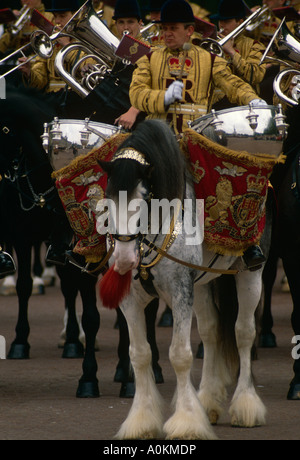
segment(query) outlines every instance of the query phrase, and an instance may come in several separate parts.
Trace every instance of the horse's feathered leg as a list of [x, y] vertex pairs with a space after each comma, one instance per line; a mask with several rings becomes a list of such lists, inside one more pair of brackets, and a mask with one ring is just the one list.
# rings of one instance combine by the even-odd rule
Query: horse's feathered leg
[[253, 383], [251, 371], [251, 349], [256, 336], [255, 319], [255, 311], [259, 302], [261, 294], [261, 270], [254, 272], [246, 271], [236, 275], [236, 282], [239, 305], [239, 309], [235, 327], [235, 333], [240, 362], [240, 372], [236, 389], [232, 399], [230, 408], [231, 422], [233, 426], [251, 427], [265, 424], [266, 408], [257, 394]]
[[211, 284], [201, 285], [196, 283], [194, 295], [195, 299], [194, 304], [194, 309], [197, 320], [199, 334], [202, 340], [205, 349], [201, 381], [198, 393], [199, 400], [205, 409], [212, 424], [216, 424], [223, 410], [222, 403], [226, 400], [227, 396], [226, 386], [231, 383], [231, 376], [225, 363], [224, 358], [220, 344], [219, 328], [218, 327], [219, 319], [217, 310], [213, 300]]
[[126, 419], [121, 426], [116, 436], [117, 439], [149, 439], [161, 436], [163, 423], [162, 416], [162, 401], [155, 384], [151, 363], [151, 351], [149, 343], [147, 341], [146, 327], [144, 309], [149, 299], [141, 298], [139, 302], [132, 296], [128, 296], [122, 303], [121, 308], [127, 321], [130, 340], [130, 347], [129, 352], [131, 361], [134, 371], [136, 388], [132, 406]]
[[194, 292], [191, 285], [188, 289], [189, 281], [185, 282], [182, 279], [181, 289], [176, 291], [172, 300], [173, 316], [173, 332], [171, 345], [169, 351], [169, 357], [177, 377], [176, 404], [175, 411], [169, 420], [164, 424], [164, 430], [168, 439], [215, 439], [215, 435], [211, 427], [204, 409], [201, 405], [191, 381], [191, 369], [193, 358], [190, 339], [192, 316], [192, 309], [193, 301], [192, 297], [188, 298], [186, 293]]

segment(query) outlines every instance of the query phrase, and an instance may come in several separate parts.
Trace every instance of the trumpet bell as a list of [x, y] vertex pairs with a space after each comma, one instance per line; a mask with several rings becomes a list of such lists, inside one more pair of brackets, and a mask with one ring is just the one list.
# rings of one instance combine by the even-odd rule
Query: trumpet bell
[[53, 53], [53, 44], [51, 38], [44, 32], [40, 30], [38, 30], [33, 32], [30, 39], [31, 45], [35, 53], [41, 57], [45, 59], [47, 59], [51, 57]]

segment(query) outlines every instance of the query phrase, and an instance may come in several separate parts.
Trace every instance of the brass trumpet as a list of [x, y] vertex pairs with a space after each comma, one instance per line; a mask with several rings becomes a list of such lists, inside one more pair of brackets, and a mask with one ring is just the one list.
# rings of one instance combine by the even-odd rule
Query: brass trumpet
[[9, 29], [12, 35], [18, 35], [18, 33], [22, 30], [26, 23], [30, 20], [32, 13], [32, 12], [31, 8], [24, 5], [20, 11], [20, 15], [13, 25], [10, 26]]
[[160, 35], [160, 28], [158, 24], [153, 21], [153, 22], [148, 23], [147, 25], [142, 28], [141, 28], [140, 32], [143, 38], [151, 43], [152, 39], [152, 38], [157, 37]]

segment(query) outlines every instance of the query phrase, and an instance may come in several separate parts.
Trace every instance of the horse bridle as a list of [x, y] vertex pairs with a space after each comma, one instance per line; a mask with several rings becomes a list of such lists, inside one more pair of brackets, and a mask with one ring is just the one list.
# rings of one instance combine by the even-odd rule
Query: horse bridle
[[[143, 278], [147, 276], [147, 270], [152, 268], [164, 257], [174, 262], [192, 269], [205, 272], [217, 274], [223, 274], [234, 275], [240, 272], [242, 270], [230, 269], [219, 269], [190, 263], [171, 255], [167, 252], [170, 247], [176, 238], [175, 225], [175, 216], [173, 215], [170, 227], [170, 231], [167, 233], [162, 245], [162, 247], [157, 246], [154, 242], [149, 240], [139, 232], [139, 233], [127, 235], [113, 234], [109, 234], [110, 243], [110, 249], [114, 250], [114, 241], [127, 242], [133, 241], [139, 239], [140, 256], [140, 264], [139, 266], [140, 274]], [[145, 245], [149, 247], [150, 252], [155, 251], [158, 255], [149, 263], [144, 265], [141, 261], [143, 257], [145, 257], [143, 245]]]
[[[17, 190], [20, 202], [20, 206], [23, 211], [30, 211], [37, 206], [41, 208], [45, 207], [46, 201], [45, 197], [50, 194], [55, 190], [55, 185], [51, 186], [49, 189], [42, 193], [37, 194], [34, 189], [30, 181], [29, 177], [30, 173], [34, 171], [34, 168], [28, 171], [25, 167], [25, 173], [19, 174], [21, 163], [17, 158], [12, 161], [12, 167], [13, 171], [8, 170], [3, 176], [6, 180], [10, 181], [11, 184], [14, 184], [15, 189]], [[32, 196], [30, 196], [24, 192], [21, 187], [19, 182], [20, 178], [25, 178], [29, 189]], [[32, 202], [31, 206], [27, 208], [25, 207], [22, 199], [23, 197], [27, 199]]]

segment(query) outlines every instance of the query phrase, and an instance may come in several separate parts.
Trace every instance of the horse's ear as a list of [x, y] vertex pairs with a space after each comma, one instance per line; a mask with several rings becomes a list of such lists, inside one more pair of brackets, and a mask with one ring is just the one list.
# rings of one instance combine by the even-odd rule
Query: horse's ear
[[102, 169], [103, 171], [107, 173], [108, 176], [110, 176], [112, 172], [113, 166], [114, 166], [113, 163], [101, 160], [97, 160], [97, 161], [99, 165]]

